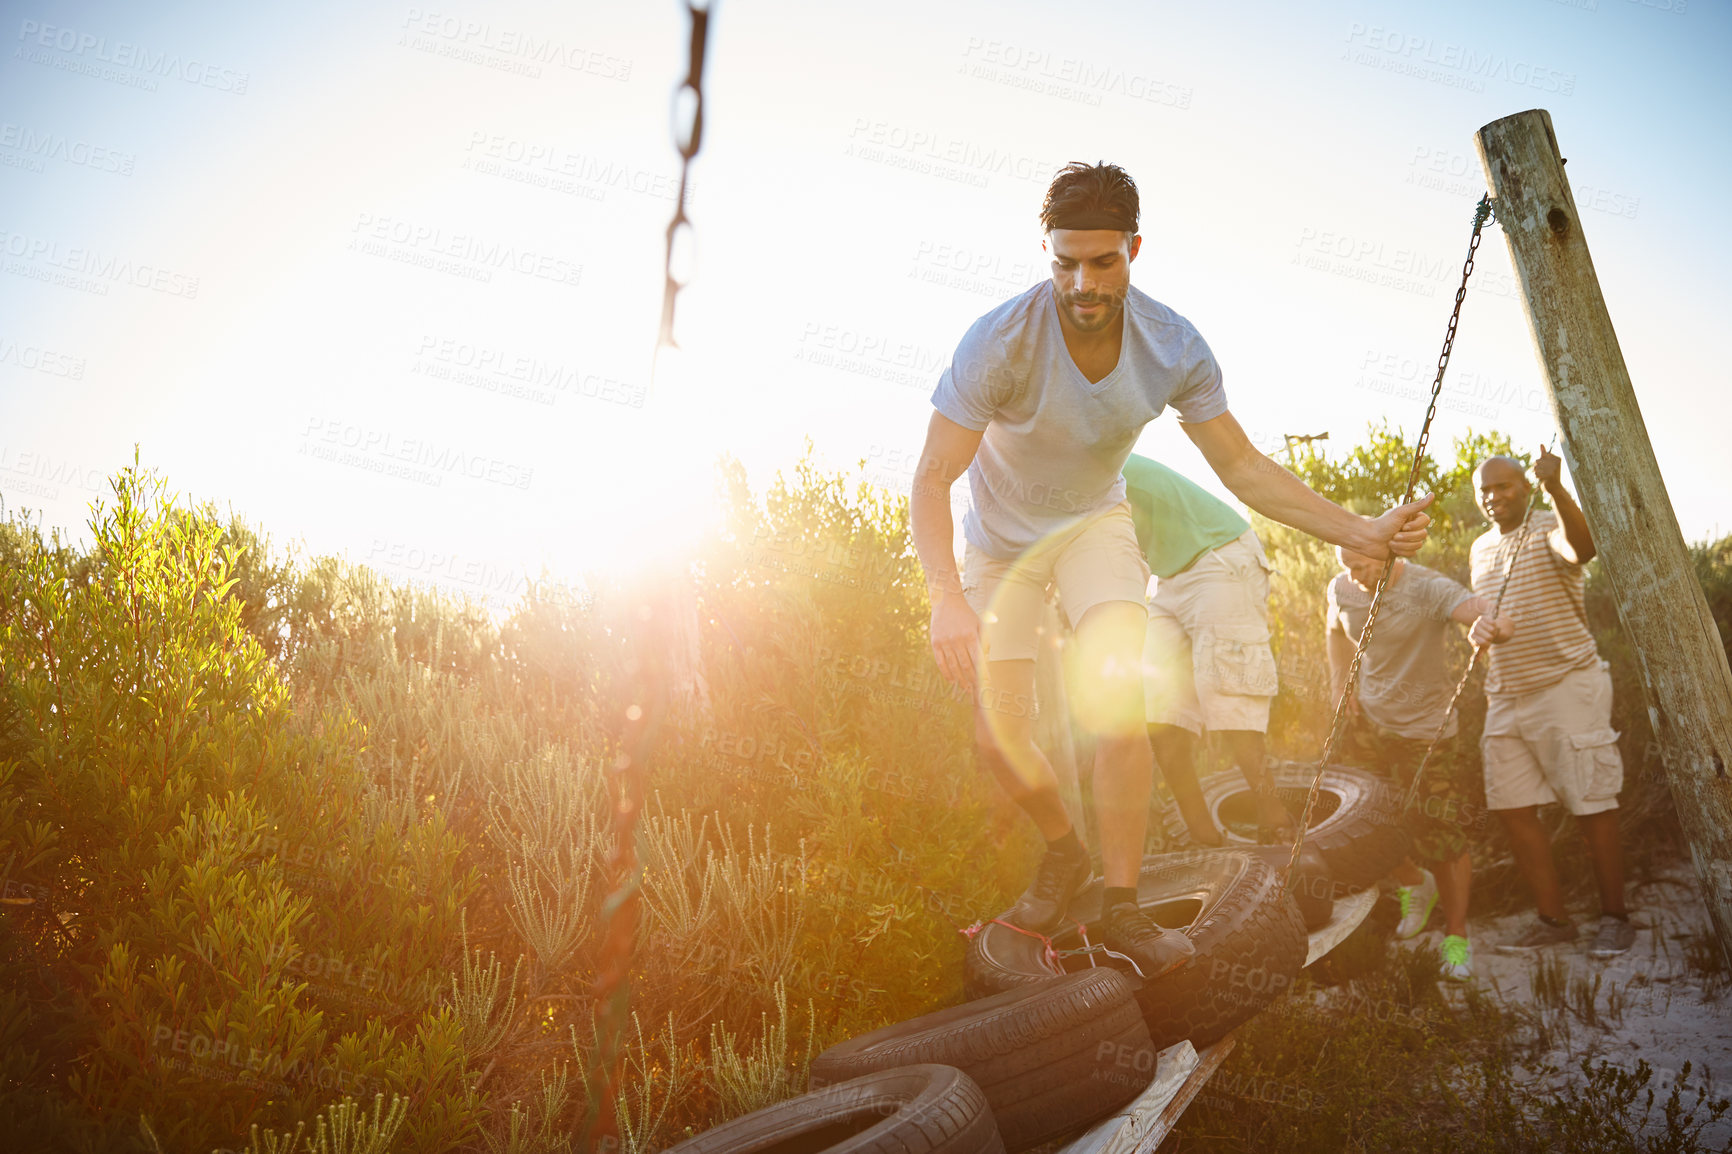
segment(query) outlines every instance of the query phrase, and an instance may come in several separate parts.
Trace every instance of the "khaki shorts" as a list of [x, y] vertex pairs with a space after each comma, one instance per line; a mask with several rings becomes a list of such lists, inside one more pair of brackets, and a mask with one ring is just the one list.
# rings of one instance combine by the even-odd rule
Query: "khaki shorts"
[[1572, 815], [1587, 815], [1618, 808], [1617, 795], [1623, 784], [1623, 764], [1616, 742], [1619, 734], [1610, 727], [1612, 687], [1608, 664], [1602, 661], [1595, 667], [1572, 670], [1557, 684], [1522, 695], [1488, 694], [1482, 752], [1488, 809], [1508, 809], [1561, 802]]
[[971, 545], [966, 546], [961, 584], [965, 600], [981, 618], [983, 652], [986, 661], [1035, 660], [1047, 586], [1056, 583], [1062, 608], [1074, 628], [1095, 605], [1119, 600], [1142, 606], [1150, 571], [1137, 543], [1129, 503], [1123, 503], [1069, 530], [1037, 543], [1014, 561], [990, 557]]
[[1176, 576], [1156, 580], [1144, 646], [1145, 711], [1149, 723], [1175, 725], [1198, 735], [1204, 729], [1267, 732], [1271, 700], [1279, 688], [1268, 620], [1269, 568], [1261, 543], [1251, 529], [1235, 540], [1204, 554]]

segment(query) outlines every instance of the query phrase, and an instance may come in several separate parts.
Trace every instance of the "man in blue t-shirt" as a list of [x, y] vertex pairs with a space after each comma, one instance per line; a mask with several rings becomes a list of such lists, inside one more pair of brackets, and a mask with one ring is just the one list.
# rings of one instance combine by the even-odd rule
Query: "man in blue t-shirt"
[[[1136, 960], [1146, 977], [1182, 964], [1193, 951], [1181, 934], [1163, 932], [1138, 909], [1136, 888], [1144, 850], [1153, 761], [1144, 727], [1141, 653], [1147, 615], [1143, 600], [1149, 573], [1127, 508], [1121, 470], [1143, 427], [1170, 405], [1223, 484], [1245, 504], [1269, 517], [1370, 556], [1411, 555], [1426, 541], [1430, 496], [1367, 520], [1330, 503], [1255, 448], [1227, 408], [1220, 370], [1204, 339], [1184, 317], [1129, 285], [1129, 267], [1140, 250], [1135, 182], [1117, 166], [1072, 164], [1057, 173], [1040, 212], [1052, 276], [980, 317], [965, 335], [939, 382], [910, 505], [912, 535], [930, 587], [932, 651], [944, 677], [976, 692], [975, 746], [981, 762], [1034, 821], [1049, 844], [1033, 883], [1009, 916], [1034, 933], [1051, 933], [1093, 870], [1060, 799], [1057, 778], [1033, 739], [1036, 628], [1046, 586], [1053, 583], [1075, 632], [1076, 710], [1097, 739], [1093, 788], [1100, 823], [1104, 879], [1101, 941]], [[966, 469], [973, 501], [964, 523], [965, 557], [960, 572], [955, 561], [950, 487]]]

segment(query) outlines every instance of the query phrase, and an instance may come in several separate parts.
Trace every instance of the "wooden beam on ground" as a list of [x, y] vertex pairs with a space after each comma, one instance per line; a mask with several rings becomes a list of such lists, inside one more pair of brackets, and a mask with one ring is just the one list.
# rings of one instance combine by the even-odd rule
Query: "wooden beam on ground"
[[1231, 1034], [1198, 1053], [1187, 1040], [1159, 1052], [1154, 1076], [1146, 1089], [1133, 1101], [1062, 1150], [1061, 1154], [1153, 1154], [1174, 1128], [1182, 1114], [1232, 1050], [1235, 1043]]
[[1308, 934], [1308, 947], [1305, 967], [1309, 967], [1344, 941], [1364, 922], [1378, 900], [1379, 892], [1375, 885], [1366, 889], [1334, 898], [1331, 920], [1318, 929]]
[[1552, 399], [1563, 452], [1627, 629], [1639, 655], [1650, 714], [1677, 811], [1721, 946], [1732, 958], [1732, 778], [1732, 673], [1670, 504], [1591, 259], [1551, 119], [1545, 110], [1529, 110], [1488, 124], [1478, 132], [1478, 146], [1495, 199], [1495, 213], [1519, 274], [1527, 318]]

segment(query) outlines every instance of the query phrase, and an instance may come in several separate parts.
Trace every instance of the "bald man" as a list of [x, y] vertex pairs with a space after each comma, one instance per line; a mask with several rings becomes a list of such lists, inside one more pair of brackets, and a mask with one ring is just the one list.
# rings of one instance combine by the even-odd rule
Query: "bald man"
[[1520, 463], [1504, 455], [1488, 458], [1475, 471], [1480, 506], [1494, 524], [1470, 549], [1474, 592], [1492, 600], [1510, 573], [1502, 611], [1514, 621], [1515, 637], [1491, 650], [1486, 682], [1487, 708], [1482, 747], [1488, 808], [1497, 814], [1536, 901], [1537, 920], [1514, 940], [1499, 946], [1501, 952], [1523, 953], [1573, 941], [1579, 936], [1565, 909], [1550, 843], [1538, 817], [1538, 806], [1559, 802], [1576, 818], [1593, 863], [1602, 914], [1590, 954], [1605, 959], [1625, 952], [1635, 940], [1626, 909], [1617, 810], [1624, 769], [1610, 722], [1612, 690], [1608, 664], [1601, 660], [1586, 622], [1583, 568], [1596, 552], [1583, 512], [1561, 481], [1561, 459], [1542, 449], [1532, 471], [1557, 511], [1534, 510], [1522, 535], [1533, 486]]

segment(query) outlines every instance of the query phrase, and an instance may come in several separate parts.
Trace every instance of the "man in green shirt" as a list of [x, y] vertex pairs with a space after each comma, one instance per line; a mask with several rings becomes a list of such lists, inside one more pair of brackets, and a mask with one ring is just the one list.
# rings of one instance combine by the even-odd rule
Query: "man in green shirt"
[[1292, 840], [1293, 821], [1276, 799], [1265, 761], [1265, 740], [1271, 700], [1279, 687], [1268, 622], [1269, 567], [1261, 544], [1247, 521], [1233, 508], [1169, 468], [1133, 453], [1123, 468], [1136, 535], [1154, 579], [1144, 649], [1145, 715], [1155, 758], [1195, 842], [1213, 846], [1223, 844], [1199, 789], [1194, 764], [1194, 743], [1205, 728], [1221, 736], [1228, 754], [1260, 797], [1260, 822], [1266, 839]]

